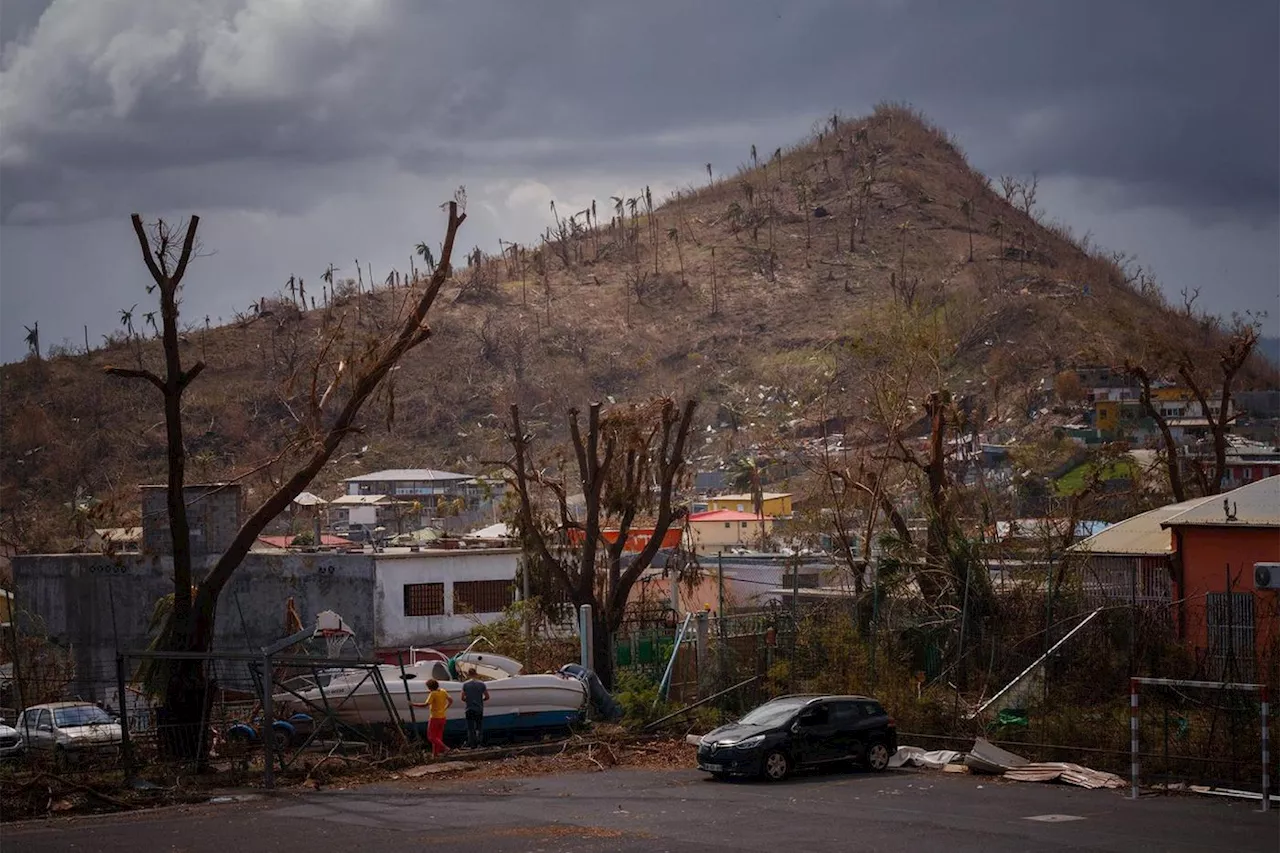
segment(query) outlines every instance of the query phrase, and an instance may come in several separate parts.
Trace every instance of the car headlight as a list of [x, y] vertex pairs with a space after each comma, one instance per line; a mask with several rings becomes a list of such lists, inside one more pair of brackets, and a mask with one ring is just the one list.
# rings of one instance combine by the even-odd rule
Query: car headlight
[[765, 740], [765, 735], [762, 734], [751, 737], [738, 742], [735, 746], [736, 749], [751, 749], [760, 745]]

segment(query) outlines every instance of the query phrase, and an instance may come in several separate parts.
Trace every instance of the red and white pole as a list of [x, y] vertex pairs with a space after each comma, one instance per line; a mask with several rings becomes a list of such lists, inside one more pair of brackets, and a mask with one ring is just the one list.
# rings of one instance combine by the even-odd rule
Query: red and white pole
[[1132, 798], [1136, 800], [1139, 796], [1139, 683], [1137, 678], [1130, 678], [1131, 691], [1130, 696], [1131, 718], [1131, 770]]

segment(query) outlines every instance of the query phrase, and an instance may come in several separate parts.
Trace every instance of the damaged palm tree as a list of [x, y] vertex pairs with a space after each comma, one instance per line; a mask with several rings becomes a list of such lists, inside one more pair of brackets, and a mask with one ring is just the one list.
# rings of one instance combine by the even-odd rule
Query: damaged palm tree
[[[525, 432], [517, 405], [512, 405], [510, 442], [514, 450], [509, 479], [519, 499], [516, 520], [526, 565], [533, 574], [559, 587], [575, 606], [592, 606], [595, 667], [606, 686], [612, 686], [611, 636], [619, 629], [632, 587], [658, 554], [668, 530], [685, 512], [673, 502], [685, 470], [685, 452], [696, 404], [689, 400], [682, 408], [669, 398], [659, 398], [645, 404], [613, 407], [606, 412], [598, 402], [590, 406], [584, 435], [578, 410], [570, 411], [568, 420], [583, 505], [579, 513], [571, 511], [566, 464], [557, 477], [534, 465], [530, 451], [531, 436]], [[647, 543], [624, 559], [637, 517], [651, 514], [653, 522]]]
[[[193, 584], [190, 533], [184, 497], [186, 450], [183, 439], [182, 394], [206, 367], [202, 360], [185, 369], [182, 364], [178, 324], [180, 287], [188, 265], [197, 252], [198, 216], [189, 218], [184, 230], [161, 220], [148, 227], [137, 213], [132, 216], [133, 228], [153, 282], [147, 292], [159, 291], [164, 367], [160, 374], [144, 368], [106, 367], [108, 375], [146, 380], [162, 393], [165, 415], [168, 475], [167, 511], [172, 543], [174, 597], [162, 648], [169, 651], [205, 653], [211, 649], [218, 598], [263, 530], [309, 485], [347, 438], [361, 430], [359, 414], [400, 360], [431, 336], [426, 317], [451, 273], [450, 260], [456, 235], [467, 215], [459, 210], [459, 197], [447, 204], [447, 229], [438, 264], [416, 302], [402, 304], [396, 326], [357, 342], [347, 341], [343, 357], [332, 356], [343, 348], [341, 327], [322, 331], [309, 377], [290, 377], [290, 388], [304, 388], [305, 402], [295, 416], [298, 425], [279, 458], [290, 457], [292, 467], [274, 484], [268, 497], [241, 526], [232, 541], [205, 576]], [[212, 692], [208, 673], [200, 660], [184, 660], [170, 666], [164, 691], [165, 736], [163, 747], [170, 755], [203, 764], [207, 738], [199, 737], [207, 717]]]

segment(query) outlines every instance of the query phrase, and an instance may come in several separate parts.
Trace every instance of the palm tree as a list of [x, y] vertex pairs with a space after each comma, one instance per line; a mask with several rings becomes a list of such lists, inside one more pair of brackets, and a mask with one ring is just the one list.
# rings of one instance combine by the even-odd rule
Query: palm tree
[[750, 156], [752, 163], [753, 168], [758, 167], [758, 156], [756, 144], [752, 144], [750, 148]]
[[422, 258], [427, 270], [428, 274], [434, 273], [435, 265], [435, 259], [431, 247], [424, 242], [420, 242], [415, 249], [416, 254]]
[[677, 228], [672, 227], [667, 230], [667, 239], [675, 244], [680, 267], [681, 281], [682, 286], [686, 285], [685, 271], [680, 243], [680, 236]]
[[129, 309], [121, 309], [120, 314], [120, 321], [122, 325], [126, 327], [127, 335], [128, 339], [132, 339], [134, 333], [133, 322], [133, 312], [138, 307], [136, 303]]
[[144, 317], [145, 323], [151, 326], [156, 336], [159, 337], [159, 332], [156, 320], [156, 311], [145, 312]]
[[328, 284], [331, 289], [334, 282], [334, 274], [339, 270], [331, 262], [321, 276], [322, 280]]
[[760, 527], [760, 536], [762, 543], [765, 538], [764, 503], [762, 480], [762, 466], [757, 456], [739, 458], [736, 462], [731, 478], [734, 488], [750, 492], [753, 512], [757, 517]]
[[24, 326], [27, 333], [24, 339], [30, 350], [32, 355], [38, 360], [40, 359], [40, 349], [39, 342], [38, 321], [33, 326], [29, 327]]
[[624, 215], [624, 199], [620, 197], [611, 197], [611, 199], [614, 203], [616, 220], [621, 229], [625, 222]]
[[708, 175], [709, 181], [709, 186], [713, 185], [712, 164], [709, 162], [705, 164]]

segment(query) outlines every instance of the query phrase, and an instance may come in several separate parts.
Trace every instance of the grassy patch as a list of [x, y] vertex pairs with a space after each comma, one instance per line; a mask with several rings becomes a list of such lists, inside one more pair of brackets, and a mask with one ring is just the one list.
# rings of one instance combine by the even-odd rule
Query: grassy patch
[[[1055, 492], [1060, 495], [1073, 495], [1079, 493], [1098, 468], [1097, 464], [1092, 462], [1084, 462], [1055, 481]], [[1135, 478], [1137, 473], [1136, 463], [1130, 460], [1118, 460], [1104, 464], [1101, 472], [1101, 479], [1105, 481]]]

